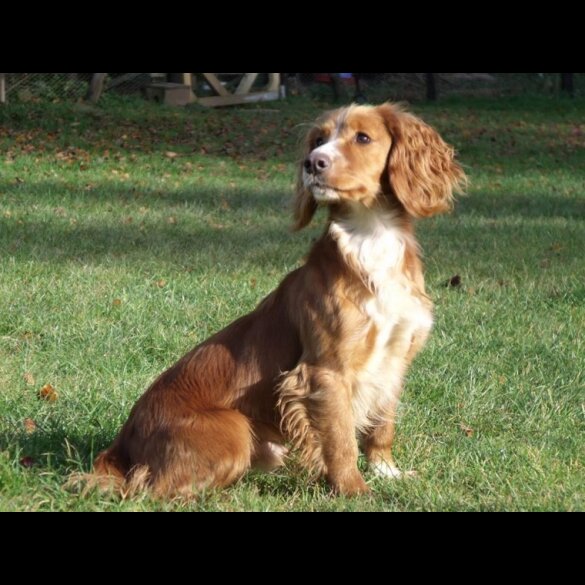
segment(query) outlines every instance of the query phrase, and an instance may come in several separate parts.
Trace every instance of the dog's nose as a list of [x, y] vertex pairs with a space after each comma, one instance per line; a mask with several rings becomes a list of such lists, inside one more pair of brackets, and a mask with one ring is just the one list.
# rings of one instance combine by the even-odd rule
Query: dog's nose
[[304, 168], [308, 173], [317, 174], [323, 173], [325, 171], [331, 166], [331, 160], [326, 154], [322, 153], [317, 153], [313, 152], [304, 162]]

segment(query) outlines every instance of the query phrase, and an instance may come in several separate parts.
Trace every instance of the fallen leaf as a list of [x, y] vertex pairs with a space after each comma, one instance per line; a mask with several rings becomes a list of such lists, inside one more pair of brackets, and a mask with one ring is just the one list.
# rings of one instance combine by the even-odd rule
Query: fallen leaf
[[26, 457], [21, 458], [19, 462], [22, 466], [26, 468], [30, 468], [34, 466], [34, 462], [33, 458], [29, 456], [24, 456]]
[[177, 224], [177, 219], [175, 216], [171, 216], [167, 218], [167, 223], [172, 225]]
[[474, 430], [470, 427], [462, 423], [460, 425], [460, 429], [465, 433], [467, 437], [472, 437], [474, 434]]
[[23, 376], [24, 380], [27, 385], [31, 385], [31, 386], [35, 385], [35, 379], [32, 373], [28, 372], [25, 372]]
[[170, 159], [174, 159], [178, 157], [179, 156], [178, 153], [171, 151], [167, 151], [166, 153], [165, 151], [165, 156]]
[[58, 397], [57, 393], [54, 388], [51, 384], [45, 384], [40, 390], [38, 396], [42, 399], [52, 402], [56, 401]]
[[121, 306], [122, 302], [122, 300], [117, 298], [118, 299], [114, 299], [112, 303], [113, 306]]
[[163, 279], [162, 279], [155, 281], [155, 286], [159, 287], [157, 288], [162, 288], [166, 286], [167, 282]]
[[24, 427], [26, 434], [30, 434], [34, 433], [37, 427], [37, 426], [34, 420], [30, 418], [25, 418], [23, 422]]
[[460, 287], [462, 283], [461, 276], [459, 275], [455, 275], [446, 281], [444, 284], [445, 287], [451, 287], [453, 288]]

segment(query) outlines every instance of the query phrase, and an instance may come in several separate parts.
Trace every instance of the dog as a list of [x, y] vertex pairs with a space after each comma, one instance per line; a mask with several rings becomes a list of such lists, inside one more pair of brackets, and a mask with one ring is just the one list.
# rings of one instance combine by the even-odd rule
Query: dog
[[148, 488], [157, 497], [189, 496], [204, 489], [227, 486], [240, 478], [253, 466], [270, 471], [284, 463], [290, 447], [299, 453], [299, 460], [317, 475], [324, 476], [335, 493], [350, 496], [370, 491], [357, 465], [360, 444], [372, 473], [389, 478], [401, 477], [392, 455], [395, 413], [406, 370], [427, 339], [433, 323], [433, 306], [425, 291], [422, 263], [412, 220], [451, 210], [455, 194], [465, 185], [465, 175], [453, 152], [432, 127], [394, 103], [376, 106], [351, 105], [325, 114], [312, 126], [306, 138], [294, 204], [294, 227], [298, 230], [308, 225], [320, 205], [329, 210], [325, 233], [314, 243], [303, 266], [287, 275], [279, 286], [253, 310], [193, 349], [159, 377], [139, 399], [112, 445], [97, 456], [92, 475], [99, 483], [117, 486], [121, 490]]

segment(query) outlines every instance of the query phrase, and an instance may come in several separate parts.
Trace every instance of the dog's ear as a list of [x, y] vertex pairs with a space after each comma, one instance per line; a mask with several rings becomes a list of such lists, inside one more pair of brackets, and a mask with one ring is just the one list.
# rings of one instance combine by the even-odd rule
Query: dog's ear
[[453, 192], [461, 192], [467, 180], [462, 169], [454, 159], [454, 149], [446, 144], [436, 131], [418, 118], [402, 111], [399, 107], [389, 104], [384, 104], [378, 108], [385, 119], [393, 141], [389, 157], [388, 168], [390, 186], [393, 193], [410, 215], [417, 217], [426, 217], [450, 210], [453, 204]]
[[303, 179], [303, 162], [310, 153], [311, 147], [311, 137], [315, 130], [313, 126], [303, 139], [302, 148], [302, 156], [298, 163], [298, 168], [296, 184], [296, 193], [293, 205], [293, 213], [294, 219], [293, 230], [297, 231], [307, 226], [312, 219], [317, 209], [317, 203], [308, 189], [304, 186]]
[[302, 180], [302, 174], [297, 179], [296, 193], [293, 212], [294, 216], [294, 222], [293, 227], [294, 231], [298, 231], [308, 225], [310, 222], [317, 209], [317, 204], [311, 193], [304, 187]]

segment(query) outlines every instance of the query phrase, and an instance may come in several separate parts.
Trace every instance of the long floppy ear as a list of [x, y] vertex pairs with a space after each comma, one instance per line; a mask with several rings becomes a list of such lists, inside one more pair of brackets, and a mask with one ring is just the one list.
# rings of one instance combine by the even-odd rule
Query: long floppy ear
[[302, 179], [302, 170], [297, 177], [296, 196], [294, 202], [293, 212], [294, 218], [293, 230], [297, 231], [307, 226], [310, 222], [317, 209], [317, 204], [311, 193], [304, 187]]
[[380, 107], [381, 112], [386, 120], [393, 139], [388, 166], [389, 180], [392, 191], [408, 213], [415, 217], [425, 217], [451, 210], [455, 192], [462, 192], [466, 179], [464, 172], [454, 158], [454, 149], [446, 144], [436, 131], [418, 118], [402, 111], [396, 106], [386, 104]]
[[297, 231], [308, 225], [312, 219], [317, 209], [317, 204], [311, 193], [305, 187], [303, 181], [303, 164], [311, 149], [311, 135], [316, 131], [313, 125], [303, 138], [302, 145], [302, 156], [298, 163], [298, 168], [296, 184], [296, 194], [293, 205], [293, 213], [294, 219], [293, 230]]

